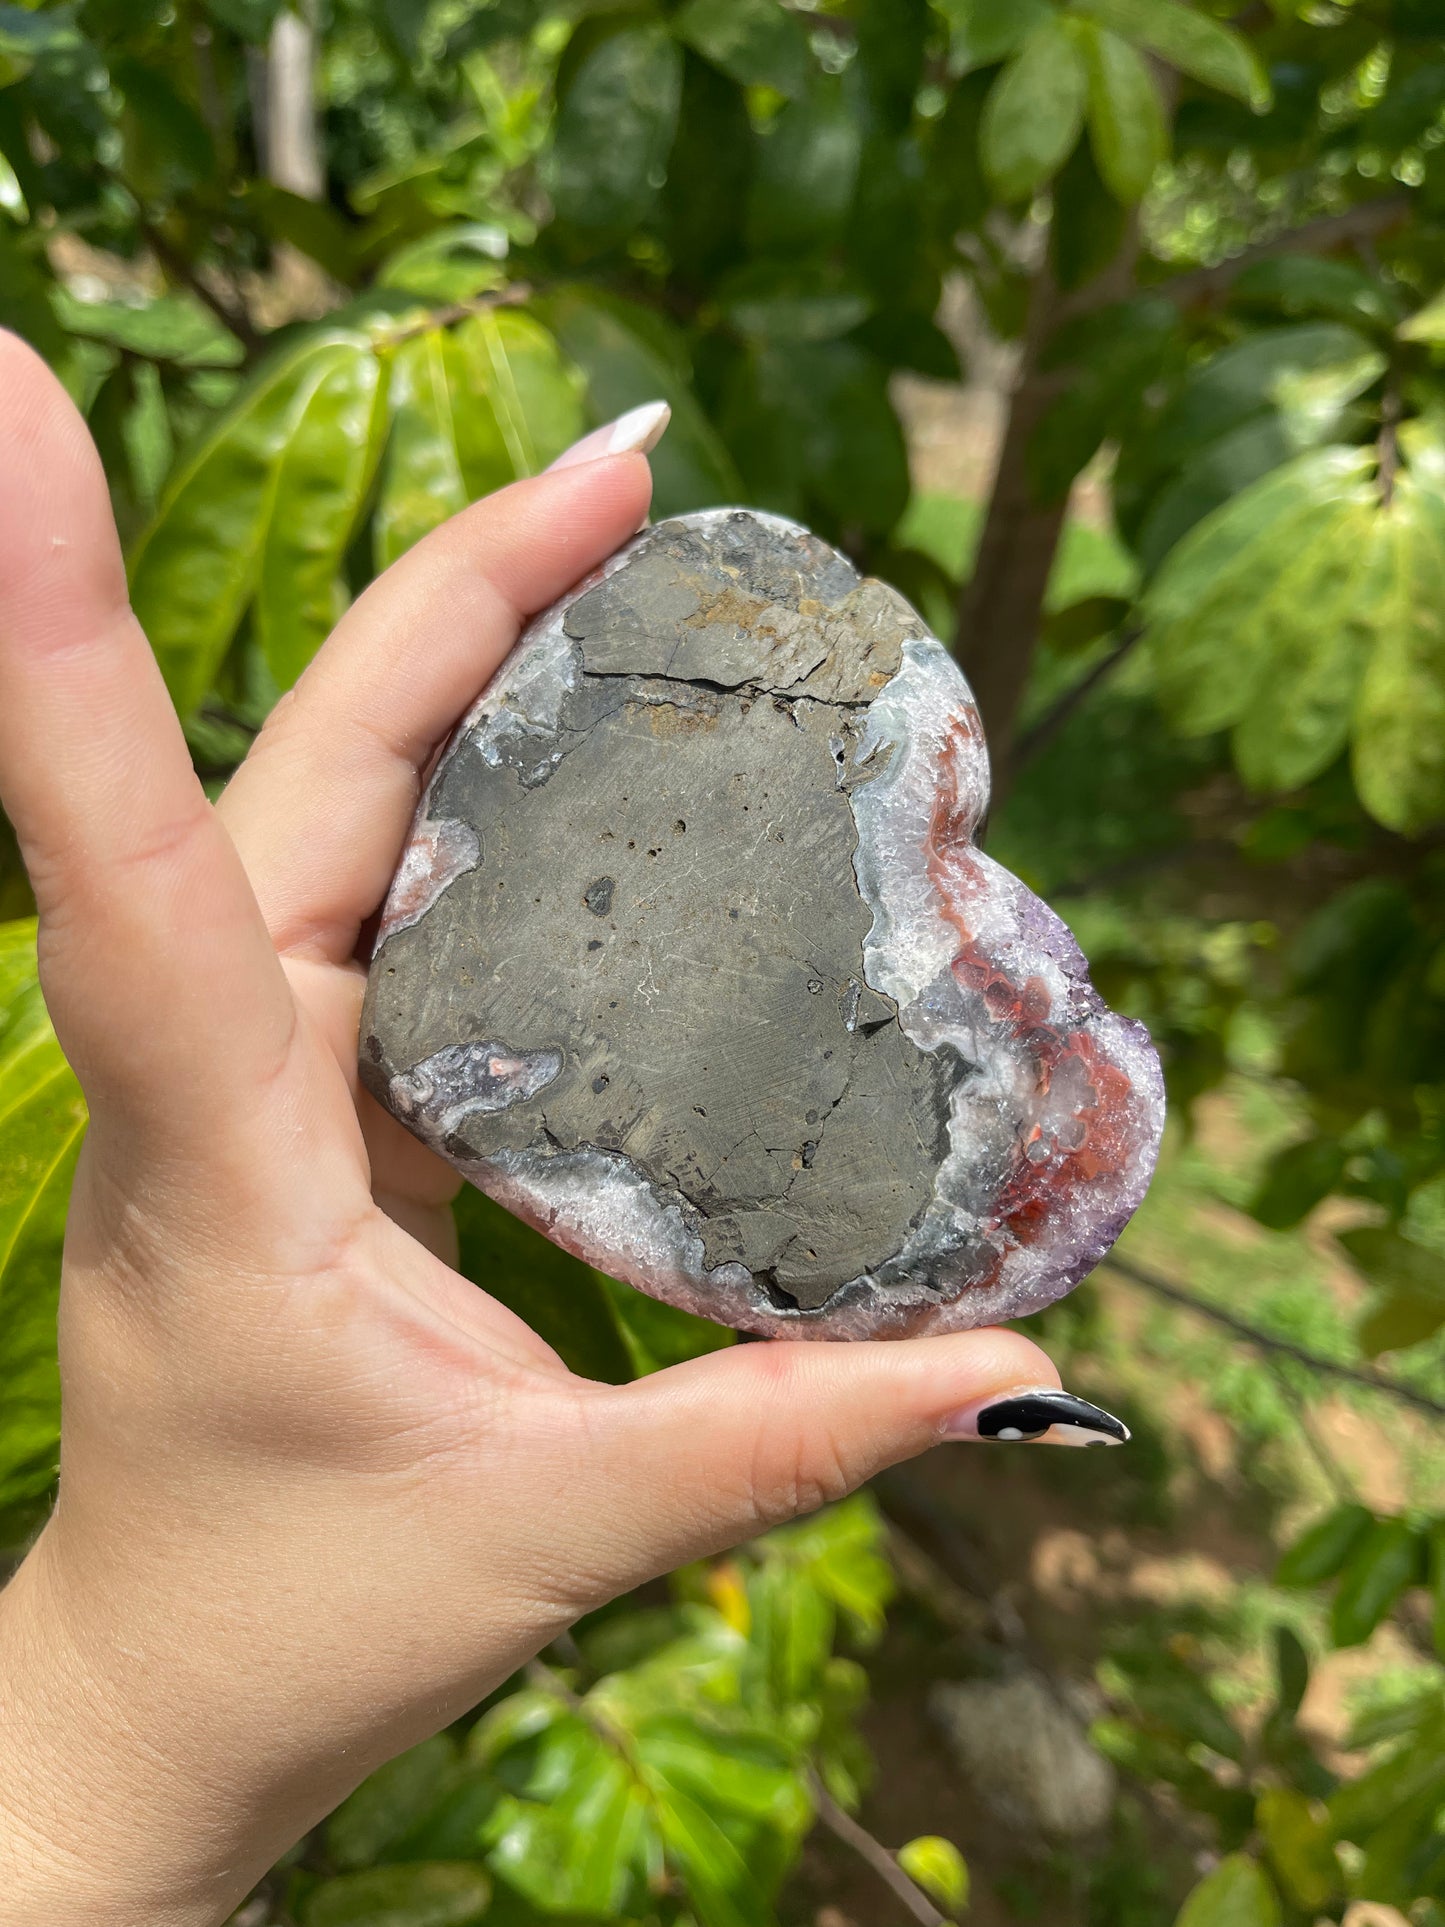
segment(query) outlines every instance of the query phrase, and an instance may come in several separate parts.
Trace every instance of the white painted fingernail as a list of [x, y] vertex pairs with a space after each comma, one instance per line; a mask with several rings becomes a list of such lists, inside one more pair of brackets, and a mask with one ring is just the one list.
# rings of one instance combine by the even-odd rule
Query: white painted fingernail
[[634, 452], [646, 454], [656, 447], [672, 418], [670, 406], [666, 401], [657, 400], [632, 409], [615, 420], [592, 431], [561, 454], [548, 468], [551, 472], [610, 456]]

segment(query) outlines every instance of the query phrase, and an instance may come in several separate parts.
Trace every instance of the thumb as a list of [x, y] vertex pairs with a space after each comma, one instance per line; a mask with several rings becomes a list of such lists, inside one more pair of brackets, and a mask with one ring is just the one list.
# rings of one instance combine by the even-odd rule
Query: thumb
[[878, 1472], [951, 1437], [977, 1437], [977, 1411], [1014, 1391], [1058, 1387], [1058, 1373], [1046, 1354], [1016, 1331], [989, 1330], [895, 1342], [746, 1344], [705, 1356], [608, 1393], [594, 1412], [590, 1443], [602, 1473], [628, 1494], [630, 1517], [623, 1530], [636, 1572], [629, 1584], [727, 1547], [851, 1492]]

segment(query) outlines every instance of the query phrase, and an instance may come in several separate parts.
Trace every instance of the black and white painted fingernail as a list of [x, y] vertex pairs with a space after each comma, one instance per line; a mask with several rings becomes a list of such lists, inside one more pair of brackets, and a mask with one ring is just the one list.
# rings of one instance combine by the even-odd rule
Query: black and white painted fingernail
[[1119, 1418], [1097, 1406], [1068, 1392], [1052, 1388], [1024, 1387], [965, 1409], [946, 1419], [943, 1429], [946, 1438], [976, 1439], [988, 1442], [1040, 1442], [1071, 1446], [1118, 1445], [1130, 1441], [1130, 1432]]

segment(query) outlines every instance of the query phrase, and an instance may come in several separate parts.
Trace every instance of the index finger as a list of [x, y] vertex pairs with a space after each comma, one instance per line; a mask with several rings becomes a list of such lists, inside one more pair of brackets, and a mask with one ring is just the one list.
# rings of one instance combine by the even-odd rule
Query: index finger
[[193, 1146], [198, 1128], [211, 1134], [243, 1082], [272, 1070], [288, 1044], [295, 1018], [290, 995], [238, 858], [204, 795], [153, 654], [129, 607], [124, 569], [101, 464], [81, 417], [45, 363], [14, 335], [0, 331], [0, 775], [0, 794], [18, 835], [39, 905], [43, 984], [58, 1033], [95, 1110], [122, 1099], [128, 1124], [149, 1124]]
[[361, 924], [377, 908], [395, 869], [432, 752], [489, 679], [532, 614], [546, 607], [636, 531], [647, 511], [651, 474], [642, 454], [593, 460], [514, 484], [462, 512], [420, 542], [359, 598], [288, 697], [279, 704], [222, 799], [221, 811], [241, 853], [277, 947], [340, 962], [352, 956]]

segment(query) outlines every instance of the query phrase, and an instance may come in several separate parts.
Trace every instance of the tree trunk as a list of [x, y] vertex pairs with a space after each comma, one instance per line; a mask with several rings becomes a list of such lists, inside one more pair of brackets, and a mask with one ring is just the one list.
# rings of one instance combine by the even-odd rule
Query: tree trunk
[[273, 183], [304, 198], [318, 202], [325, 194], [325, 177], [315, 98], [317, 35], [314, 4], [306, 4], [300, 14], [284, 11], [276, 19], [265, 61], [265, 109], [260, 128], [264, 172]]
[[1005, 773], [1018, 710], [1028, 677], [1048, 582], [1068, 503], [1041, 507], [1034, 498], [1027, 475], [1027, 452], [1033, 434], [1057, 393], [1057, 382], [1038, 365], [1052, 330], [1058, 300], [1046, 261], [1033, 280], [1022, 351], [973, 572], [960, 595], [956, 650], [976, 696], [990, 743], [997, 779]]
[[[318, 0], [301, 0], [297, 12], [283, 11], [275, 21], [267, 51], [251, 55], [249, 79], [256, 142], [262, 174], [278, 187], [307, 200], [322, 201], [326, 193], [326, 169], [316, 97]], [[295, 319], [319, 317], [335, 305], [335, 290], [322, 267], [291, 245], [283, 242], [273, 248], [273, 271], [255, 305], [264, 323], [273, 328]]]
[[1139, 248], [1137, 219], [1131, 219], [1116, 257], [1081, 293], [1062, 298], [1056, 289], [1046, 255], [1032, 282], [1022, 350], [974, 571], [960, 593], [956, 651], [977, 699], [990, 743], [996, 799], [1006, 793], [1018, 711], [1028, 682], [1050, 576], [1069, 504], [1040, 505], [1028, 482], [1027, 457], [1034, 432], [1062, 389], [1061, 374], [1039, 365], [1056, 330], [1083, 304], [1091, 308], [1122, 299], [1132, 291]]

